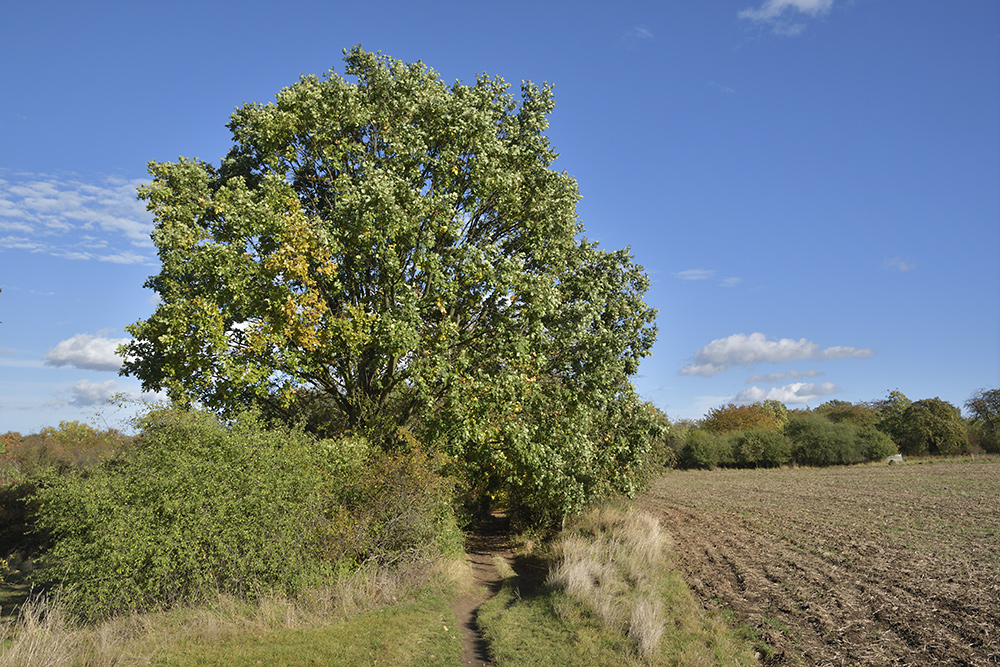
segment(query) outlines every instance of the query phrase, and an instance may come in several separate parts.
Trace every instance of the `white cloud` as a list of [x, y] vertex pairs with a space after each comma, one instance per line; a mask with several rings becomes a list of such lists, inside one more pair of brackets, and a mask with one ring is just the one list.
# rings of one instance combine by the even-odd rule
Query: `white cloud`
[[104, 405], [113, 399], [128, 402], [136, 402], [153, 403], [167, 400], [166, 392], [141, 392], [123, 388], [117, 380], [108, 380], [104, 382], [95, 382], [85, 379], [74, 383], [44, 405], [51, 407], [71, 406], [80, 407], [91, 407]]
[[643, 25], [639, 25], [629, 29], [620, 33], [620, 37], [628, 50], [633, 51], [639, 48], [641, 44], [652, 41], [654, 37], [653, 33]]
[[69, 387], [71, 398], [66, 401], [69, 405], [80, 407], [89, 407], [104, 404], [113, 396], [119, 392], [118, 382], [114, 380], [98, 383], [87, 380], [80, 380]]
[[[715, 278], [717, 271], [713, 269], [690, 269], [673, 273], [673, 275], [681, 280], [688, 281], [697, 281], [710, 280]], [[742, 283], [743, 279], [739, 277], [727, 277], [719, 281], [718, 285], [722, 287], [734, 287]]]
[[762, 24], [769, 24], [774, 33], [789, 36], [800, 34], [805, 28], [805, 24], [795, 19], [804, 15], [810, 18], [815, 18], [829, 12], [833, 4], [833, 0], [767, 0], [758, 8], [749, 8], [739, 12], [737, 17]]
[[822, 376], [825, 373], [814, 370], [802, 371], [795, 370], [779, 373], [774, 373], [763, 375], [754, 375], [747, 379], [746, 384], [765, 383], [769, 384], [785, 380], [805, 377], [810, 378]]
[[71, 338], [63, 341], [58, 344], [45, 355], [46, 364], [56, 366], [71, 366], [82, 369], [108, 371], [116, 371], [121, 367], [122, 359], [116, 352], [117, 346], [130, 342], [128, 338], [113, 339], [85, 334], [77, 334]]
[[734, 366], [748, 366], [762, 362], [778, 363], [806, 359], [827, 360], [845, 358], [865, 358], [873, 355], [875, 350], [840, 346], [821, 349], [819, 345], [804, 338], [797, 340], [784, 338], [779, 340], [768, 340], [763, 333], [754, 333], [749, 335], [735, 334], [725, 338], [715, 340], [695, 352], [695, 361], [683, 367], [680, 372], [683, 375], [699, 375], [707, 377], [720, 373]]
[[735, 94], [736, 90], [732, 87], [719, 84], [713, 81], [709, 81], [707, 85], [710, 88], [718, 92], [725, 94]]
[[643, 40], [649, 40], [653, 39], [653, 33], [644, 26], [635, 26], [630, 32], [631, 36], [636, 39]]
[[682, 280], [690, 281], [699, 280], [704, 280], [712, 278], [715, 274], [715, 270], [705, 269], [690, 269], [683, 271], [674, 273], [674, 275]]
[[136, 189], [143, 181], [108, 177], [95, 182], [85, 182], [78, 179], [40, 174], [16, 174], [0, 171], [0, 200], [0, 231], [9, 234], [0, 238], [0, 249], [49, 254], [60, 258], [130, 264], [155, 264], [151, 239], [152, 220], [143, 203], [136, 199]]
[[916, 264], [906, 262], [900, 257], [886, 258], [882, 265], [882, 269], [896, 270], [902, 272], [907, 272], [917, 268]]
[[768, 400], [776, 400], [786, 404], [805, 404], [814, 399], [839, 392], [839, 388], [831, 382], [826, 382], [818, 385], [811, 383], [803, 383], [799, 382], [772, 388], [766, 390], [756, 386], [751, 387], [739, 392], [732, 401], [738, 404], [748, 404]]

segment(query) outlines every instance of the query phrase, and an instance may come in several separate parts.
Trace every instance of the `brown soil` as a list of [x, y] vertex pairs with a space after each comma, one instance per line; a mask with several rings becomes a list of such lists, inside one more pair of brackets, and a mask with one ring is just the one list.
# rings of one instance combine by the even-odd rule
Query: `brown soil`
[[491, 665], [487, 644], [480, 633], [477, 622], [477, 615], [480, 605], [498, 592], [503, 582], [503, 577], [497, 566], [497, 558], [502, 559], [515, 573], [518, 593], [521, 597], [532, 595], [546, 578], [547, 568], [541, 559], [531, 553], [518, 553], [512, 545], [509, 518], [501, 513], [497, 513], [477, 526], [468, 534], [465, 546], [468, 559], [471, 565], [476, 589], [454, 601], [451, 606], [459, 621], [462, 633], [463, 665], [479, 667]]
[[480, 667], [491, 664], [487, 645], [478, 629], [476, 614], [480, 605], [499, 591], [503, 580], [494, 560], [499, 557], [513, 567], [514, 555], [510, 542], [509, 521], [506, 516], [498, 514], [476, 527], [467, 537], [466, 550], [477, 586], [476, 590], [461, 597], [452, 603], [452, 609], [458, 619], [462, 634], [463, 665]]
[[991, 462], [758, 471], [677, 472], [659, 479], [640, 504], [657, 515], [675, 539], [678, 560], [692, 589], [707, 606], [734, 611], [737, 621], [756, 629], [775, 652], [768, 662], [777, 665], [987, 665], [1000, 663], [1000, 461]]

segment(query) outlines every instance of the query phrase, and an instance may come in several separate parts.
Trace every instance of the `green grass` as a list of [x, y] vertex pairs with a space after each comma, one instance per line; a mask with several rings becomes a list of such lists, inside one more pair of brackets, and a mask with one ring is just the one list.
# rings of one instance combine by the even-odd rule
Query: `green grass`
[[669, 540], [652, 517], [633, 510], [627, 512], [612, 508], [599, 508], [583, 516], [552, 546], [549, 581], [534, 594], [521, 596], [517, 577], [507, 578], [500, 592], [480, 608], [478, 619], [497, 667], [529, 665], [568, 667], [596, 665], [636, 666], [659, 665], [757, 665], [753, 641], [729, 627], [721, 616], [702, 609], [678, 571]]
[[446, 595], [423, 595], [418, 600], [374, 611], [364, 612], [342, 622], [322, 627], [299, 629], [286, 629], [258, 633], [252, 632], [209, 644], [192, 639], [178, 645], [151, 663], [159, 667], [235, 667], [265, 665], [276, 667], [301, 667], [321, 665], [325, 667], [352, 667], [356, 665], [371, 665], [451, 667], [461, 665], [462, 655], [460, 635]]
[[266, 665], [280, 667], [383, 665], [458, 667], [462, 658], [461, 635], [449, 603], [471, 583], [468, 566], [454, 560], [346, 576], [330, 586], [294, 600], [275, 597], [249, 602], [222, 595], [210, 604], [116, 617], [97, 624], [80, 624], [52, 601], [28, 602], [16, 617], [0, 619], [0, 667], [129, 667], [133, 665], [156, 665], [160, 667], [217, 667]]

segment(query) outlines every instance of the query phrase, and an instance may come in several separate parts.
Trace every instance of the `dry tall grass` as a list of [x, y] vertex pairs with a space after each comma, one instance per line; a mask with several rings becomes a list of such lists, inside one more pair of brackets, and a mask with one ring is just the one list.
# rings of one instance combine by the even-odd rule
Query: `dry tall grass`
[[266, 596], [253, 604], [222, 595], [211, 605], [123, 617], [90, 626], [75, 625], [51, 600], [37, 599], [25, 604], [16, 618], [0, 625], [0, 667], [122, 667], [149, 663], [160, 653], [179, 642], [215, 643], [251, 632], [318, 627], [338, 622], [357, 612], [391, 604], [429, 586], [462, 586], [470, 578], [465, 563], [445, 561], [392, 569], [379, 569], [345, 575], [328, 588], [312, 591], [294, 600]]
[[608, 627], [625, 634], [634, 641], [639, 654], [646, 657], [656, 654], [665, 629], [660, 588], [665, 558], [671, 546], [670, 538], [662, 530], [658, 521], [650, 515], [635, 511], [626, 512], [616, 508], [604, 506], [594, 509], [580, 520], [575, 530], [564, 536], [555, 546], [556, 563], [550, 573], [548, 581], [585, 605]]

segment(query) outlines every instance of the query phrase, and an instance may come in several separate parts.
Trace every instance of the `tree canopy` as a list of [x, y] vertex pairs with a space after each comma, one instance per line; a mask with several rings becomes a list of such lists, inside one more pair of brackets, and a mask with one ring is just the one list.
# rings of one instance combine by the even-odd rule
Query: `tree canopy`
[[166, 389], [173, 398], [226, 412], [254, 404], [270, 415], [307, 419], [315, 429], [354, 431], [388, 447], [413, 435], [461, 460], [485, 493], [503, 487], [512, 493], [555, 494], [546, 504], [562, 512], [575, 508], [606, 479], [624, 478], [641, 455], [644, 426], [619, 428], [638, 406], [630, 380], [655, 339], [655, 312], [643, 302], [649, 280], [626, 249], [608, 253], [583, 237], [575, 206], [580, 196], [574, 179], [551, 168], [556, 156], [545, 134], [553, 104], [552, 87], [523, 83], [517, 100], [500, 77], [479, 76], [474, 84], [447, 84], [421, 62], [409, 64], [356, 47], [345, 53], [346, 75], [307, 76], [279, 92], [272, 104], [244, 104], [229, 119], [234, 145], [218, 167], [193, 158], [149, 165], [153, 181], [139, 190], [155, 217], [153, 237], [162, 266], [146, 283], [161, 299], [154, 314], [130, 326], [123, 373], [138, 377], [146, 390]]
[[965, 405], [971, 416], [970, 424], [972, 434], [981, 448], [987, 451], [1000, 453], [1000, 389], [979, 389], [973, 396], [969, 398]]
[[958, 454], [968, 450], [969, 444], [966, 426], [958, 408], [950, 403], [935, 397], [914, 402], [906, 408], [903, 414], [899, 447], [902, 453], [915, 455], [934, 454]]

